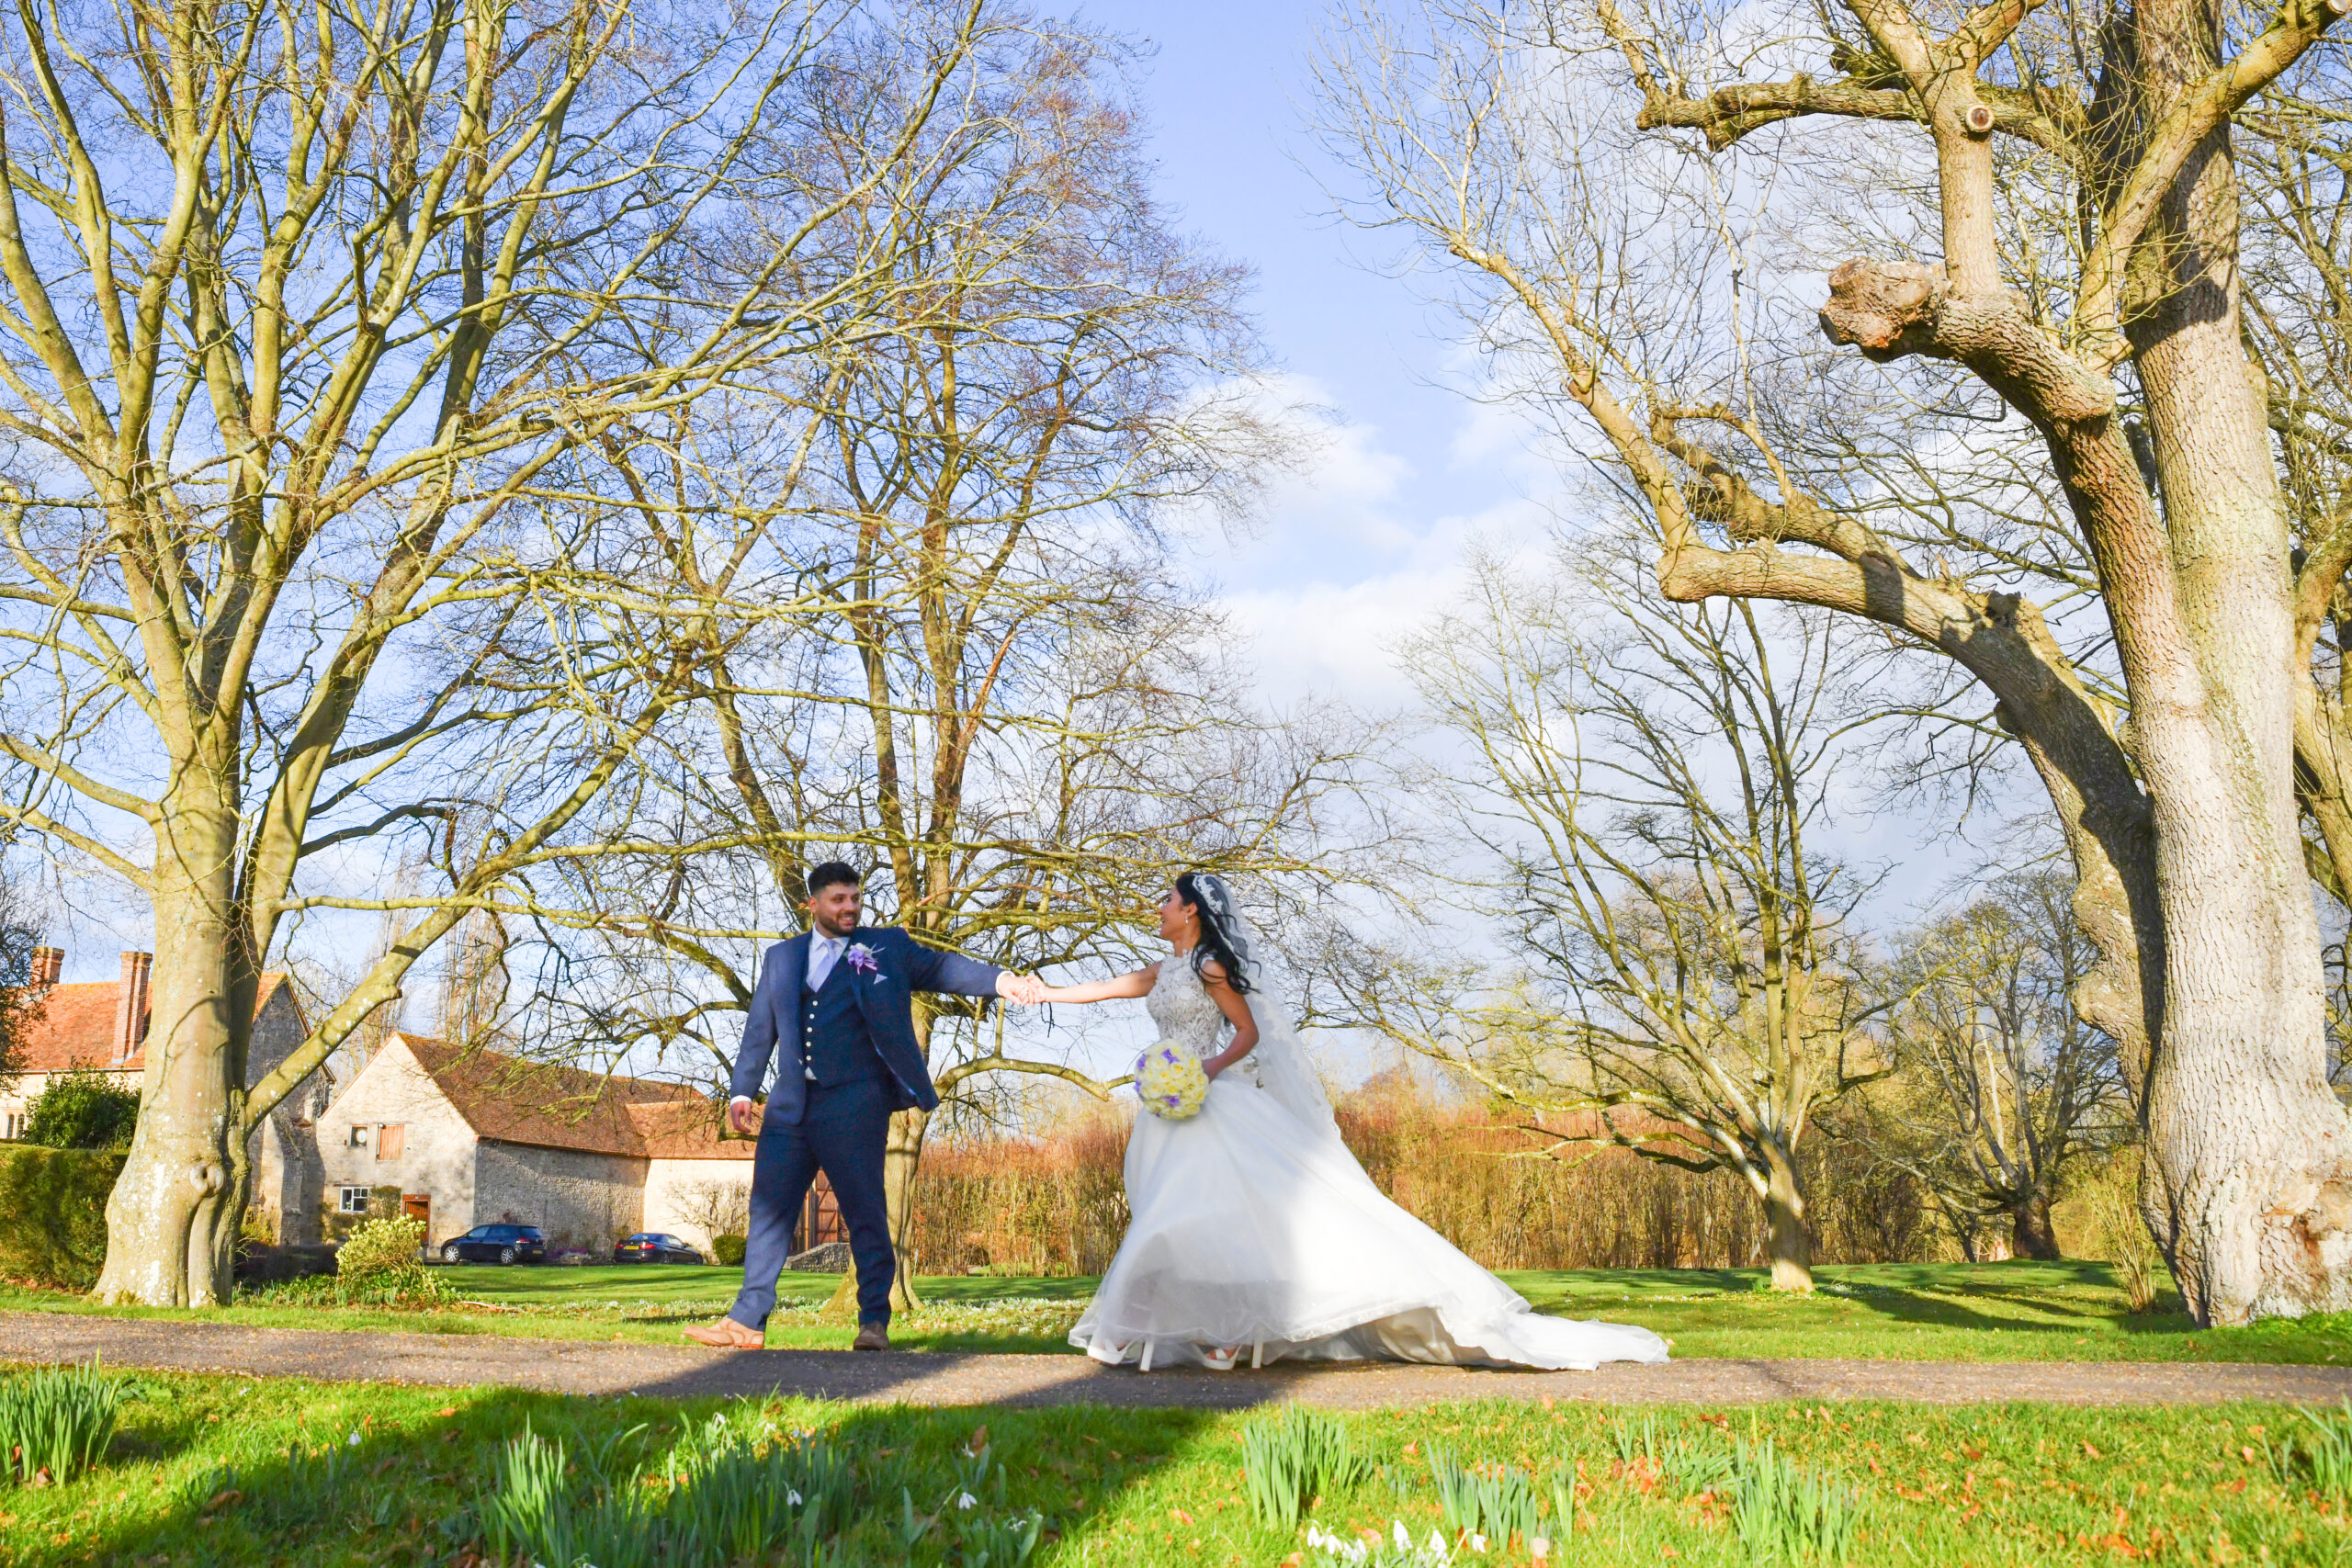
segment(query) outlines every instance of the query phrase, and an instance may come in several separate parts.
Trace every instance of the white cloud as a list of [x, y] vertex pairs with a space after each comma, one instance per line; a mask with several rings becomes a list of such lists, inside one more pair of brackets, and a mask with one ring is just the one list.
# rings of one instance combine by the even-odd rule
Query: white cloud
[[1305, 378], [1285, 378], [1267, 389], [1297, 428], [1306, 464], [1269, 489], [1261, 526], [1250, 536], [1204, 551], [1200, 564], [1248, 650], [1267, 696], [1279, 705], [1317, 694], [1382, 710], [1405, 705], [1408, 695], [1392, 650], [1398, 637], [1452, 605], [1462, 582], [1464, 559], [1474, 543], [1506, 551], [1539, 547], [1551, 525], [1545, 506], [1523, 493], [1536, 471], [1554, 472], [1524, 425], [1507, 412], [1466, 400], [1454, 405], [1458, 424], [1447, 432], [1409, 432], [1414, 448], [1450, 457], [1439, 472], [1419, 468], [1378, 426], [1348, 422], [1331, 391]]

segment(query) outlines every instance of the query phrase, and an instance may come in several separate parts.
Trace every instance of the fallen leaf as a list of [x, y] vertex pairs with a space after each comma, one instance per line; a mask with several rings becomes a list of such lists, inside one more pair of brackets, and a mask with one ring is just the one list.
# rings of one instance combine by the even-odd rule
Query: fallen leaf
[[1189, 1527], [1194, 1523], [1193, 1517], [1185, 1511], [1180, 1508], [1171, 1508], [1170, 1511], [1170, 1517], [1180, 1524]]
[[457, 1413], [457, 1409], [454, 1405], [442, 1408], [436, 1413], [438, 1416], [445, 1419], [454, 1416]]
[[989, 1429], [985, 1423], [975, 1427], [967, 1445], [967, 1452], [976, 1455], [989, 1447]]
[[2084, 1439], [2081, 1445], [2086, 1456], [2094, 1459], [2098, 1459], [2103, 1457], [2098, 1450], [2087, 1439]]

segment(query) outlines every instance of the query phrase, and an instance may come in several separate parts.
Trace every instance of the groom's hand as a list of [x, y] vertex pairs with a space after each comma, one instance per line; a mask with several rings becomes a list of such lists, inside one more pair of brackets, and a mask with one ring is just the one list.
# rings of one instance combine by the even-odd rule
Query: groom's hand
[[1046, 987], [1041, 979], [1033, 976], [1020, 976], [1008, 972], [1001, 972], [997, 980], [997, 994], [1002, 999], [1023, 1006], [1037, 1005], [1043, 1001]]
[[761, 1116], [760, 1111], [748, 1098], [737, 1097], [730, 1101], [727, 1114], [729, 1127], [741, 1136], [757, 1136]]

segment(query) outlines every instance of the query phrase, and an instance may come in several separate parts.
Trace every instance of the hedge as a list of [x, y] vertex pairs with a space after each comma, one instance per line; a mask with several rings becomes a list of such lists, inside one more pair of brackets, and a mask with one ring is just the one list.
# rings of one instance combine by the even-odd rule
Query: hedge
[[25, 1145], [0, 1145], [0, 1276], [76, 1291], [87, 1291], [96, 1284], [106, 1255], [106, 1204], [127, 1158], [120, 1150], [62, 1150]]
[[734, 1267], [742, 1265], [747, 1245], [746, 1237], [737, 1235], [724, 1234], [712, 1237], [712, 1249], [715, 1261], [723, 1266]]

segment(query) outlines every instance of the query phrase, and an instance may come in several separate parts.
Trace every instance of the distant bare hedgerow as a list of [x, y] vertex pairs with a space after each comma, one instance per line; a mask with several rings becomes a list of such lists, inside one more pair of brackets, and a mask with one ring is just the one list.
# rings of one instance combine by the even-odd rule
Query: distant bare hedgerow
[[[1760, 1261], [1762, 1216], [1755, 1197], [1724, 1173], [1699, 1177], [1610, 1148], [1583, 1160], [1509, 1157], [1541, 1146], [1482, 1106], [1453, 1103], [1395, 1082], [1342, 1098], [1336, 1109], [1343, 1137], [1382, 1190], [1488, 1269], [1737, 1267]], [[1125, 1125], [1100, 1113], [1035, 1136], [962, 1139], [927, 1149], [917, 1182], [911, 1244], [922, 1272], [959, 1273], [984, 1268], [1011, 1275], [1099, 1274], [1115, 1250], [1128, 1218], [1122, 1171]], [[1946, 1245], [1906, 1181], [1865, 1170], [1860, 1156], [1826, 1140], [1805, 1157], [1818, 1257], [1824, 1261], [1926, 1260], [1944, 1257]]]

